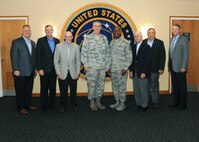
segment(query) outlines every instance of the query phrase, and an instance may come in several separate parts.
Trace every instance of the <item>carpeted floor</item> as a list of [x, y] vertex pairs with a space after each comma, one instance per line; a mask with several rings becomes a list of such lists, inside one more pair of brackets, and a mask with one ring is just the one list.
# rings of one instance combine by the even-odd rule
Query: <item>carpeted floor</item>
[[[157, 109], [149, 108], [149, 110], [145, 112], [138, 111], [133, 109], [135, 102], [133, 96], [127, 96], [126, 107], [128, 108], [122, 112], [118, 112], [109, 108], [108, 107], [105, 111], [93, 112], [89, 109], [89, 103], [86, 97], [78, 97], [79, 112], [73, 112], [69, 106], [67, 113], [59, 113], [59, 98], [57, 98], [57, 105], [55, 110], [50, 110], [45, 114], [40, 111], [42, 110], [32, 111], [28, 116], [23, 116], [17, 113], [15, 108], [16, 102], [15, 97], [8, 97], [0, 98], [0, 142], [199, 142], [199, 93], [190, 93], [188, 97], [188, 110], [176, 110], [168, 107], [168, 104], [172, 104], [172, 98], [168, 95], [160, 95], [161, 106]], [[103, 97], [102, 100], [103, 104], [107, 105], [114, 103], [113, 97]], [[33, 98], [33, 103], [39, 105], [40, 103], [39, 98]]]

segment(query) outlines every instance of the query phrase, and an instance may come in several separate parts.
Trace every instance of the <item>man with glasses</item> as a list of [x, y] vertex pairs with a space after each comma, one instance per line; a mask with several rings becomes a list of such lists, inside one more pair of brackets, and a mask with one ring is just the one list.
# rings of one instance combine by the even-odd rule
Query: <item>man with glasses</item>
[[81, 62], [80, 59], [80, 49], [78, 45], [72, 42], [73, 36], [71, 32], [70, 31], [66, 31], [65, 36], [65, 41], [61, 42], [62, 43], [57, 44], [55, 51], [54, 60], [54, 64], [56, 72], [58, 79], [60, 91], [60, 106], [61, 104], [60, 111], [61, 113], [65, 112], [67, 108], [68, 89], [68, 85], [70, 88], [70, 93], [72, 109], [75, 113], [76, 112], [78, 111], [78, 107], [76, 98], [77, 90], [77, 81], [79, 77], [80, 73]]

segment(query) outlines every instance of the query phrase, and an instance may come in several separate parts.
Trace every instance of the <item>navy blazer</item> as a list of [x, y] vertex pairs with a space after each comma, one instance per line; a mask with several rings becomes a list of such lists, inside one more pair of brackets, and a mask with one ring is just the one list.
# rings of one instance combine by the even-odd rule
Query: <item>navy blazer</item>
[[[51, 72], [52, 69], [54, 69], [54, 51], [52, 54], [52, 52], [49, 45], [48, 41], [47, 36], [46, 36], [39, 38], [37, 42], [36, 49], [36, 60], [37, 70], [45, 70], [43, 71], [47, 73]], [[60, 40], [56, 38], [54, 38], [55, 48], [57, 44], [60, 43]]]
[[[165, 53], [165, 49], [163, 41], [156, 38], [155, 38], [152, 45], [151, 50], [151, 68], [150, 66], [151, 73], [158, 73], [159, 70], [163, 70], [164, 72], [165, 64], [166, 57]], [[147, 43], [147, 39], [144, 40], [142, 41]]]
[[138, 51], [137, 56], [136, 54], [136, 50], [137, 44], [134, 44], [132, 48], [133, 54], [133, 60], [131, 66], [129, 68], [130, 71], [133, 71], [133, 77], [135, 74], [135, 70], [136, 70], [138, 78], [140, 78], [141, 74], [141, 73], [145, 73], [147, 79], [150, 75], [150, 71], [151, 55], [151, 49], [149, 45], [145, 42], [142, 42]]
[[29, 76], [34, 74], [35, 72], [36, 66], [35, 49], [35, 42], [31, 40], [32, 49], [32, 53], [30, 54], [28, 47], [23, 37], [20, 37], [20, 38], [13, 40], [12, 43], [10, 51], [11, 60], [12, 68], [13, 72], [18, 70], [19, 72], [20, 70], [20, 76]]

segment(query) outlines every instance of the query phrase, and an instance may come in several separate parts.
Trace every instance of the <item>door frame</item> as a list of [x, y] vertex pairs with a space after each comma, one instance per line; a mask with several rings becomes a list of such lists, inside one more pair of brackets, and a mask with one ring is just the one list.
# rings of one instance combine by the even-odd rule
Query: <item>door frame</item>
[[[169, 42], [172, 36], [171, 32], [171, 28], [173, 23], [171, 22], [174, 20], [198, 20], [199, 22], [199, 16], [170, 16], [169, 19]], [[171, 77], [169, 73], [169, 93], [171, 93]], [[199, 88], [197, 88], [197, 91], [199, 91]]]
[[[29, 17], [27, 16], [0, 16], [0, 20], [25, 20], [27, 25], [29, 22]], [[2, 65], [0, 60], [0, 77], [1, 77], [0, 82], [0, 97], [3, 97], [3, 85], [2, 82], [3, 84], [2, 79]], [[0, 58], [1, 60], [1, 46], [0, 48]], [[1, 34], [0, 36], [2, 36]]]

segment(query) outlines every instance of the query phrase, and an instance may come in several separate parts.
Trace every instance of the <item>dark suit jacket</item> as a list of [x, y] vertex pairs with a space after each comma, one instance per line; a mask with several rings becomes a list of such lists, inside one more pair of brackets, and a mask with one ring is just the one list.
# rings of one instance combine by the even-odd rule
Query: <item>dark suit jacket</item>
[[[177, 40], [173, 51], [171, 55], [170, 52], [170, 47], [169, 50], [169, 70], [171, 70], [170, 64], [171, 64], [170, 62], [172, 61], [172, 67], [175, 73], [176, 72], [180, 72], [181, 67], [182, 68], [185, 68], [187, 70], [189, 58], [189, 53], [190, 47], [189, 42], [187, 38], [181, 35], [180, 35]], [[172, 38], [171, 42], [173, 40]]]
[[137, 56], [136, 53], [136, 48], [137, 44], [134, 44], [133, 48], [132, 46], [133, 60], [133, 61], [130, 67], [129, 68], [130, 71], [133, 71], [133, 77], [135, 74], [135, 68], [137, 73], [138, 78], [140, 78], [141, 73], [145, 73], [146, 74], [146, 78], [148, 78], [150, 75], [150, 69], [151, 55], [151, 51], [150, 47], [146, 42], [142, 42], [138, 51]]
[[13, 72], [18, 70], [19, 72], [20, 70], [20, 76], [29, 76], [35, 73], [36, 66], [35, 49], [35, 45], [34, 41], [31, 40], [32, 48], [32, 54], [30, 54], [28, 47], [23, 37], [20, 37], [20, 38], [13, 40], [12, 43], [10, 53], [11, 57], [11, 61], [12, 67]]
[[[38, 39], [36, 49], [36, 56], [37, 70], [44, 70], [44, 72], [49, 73], [53, 68], [54, 70], [54, 52], [53, 54], [48, 43], [47, 36], [45, 36], [43, 37]], [[60, 43], [60, 40], [56, 38], [54, 38], [55, 46], [55, 48], [57, 44]]]
[[[151, 73], [158, 73], [159, 68], [160, 70], [164, 70], [165, 64], [165, 60], [166, 56], [165, 53], [165, 49], [163, 41], [155, 38], [151, 48], [151, 68], [150, 66]], [[146, 38], [143, 42], [147, 43], [147, 39]]]

